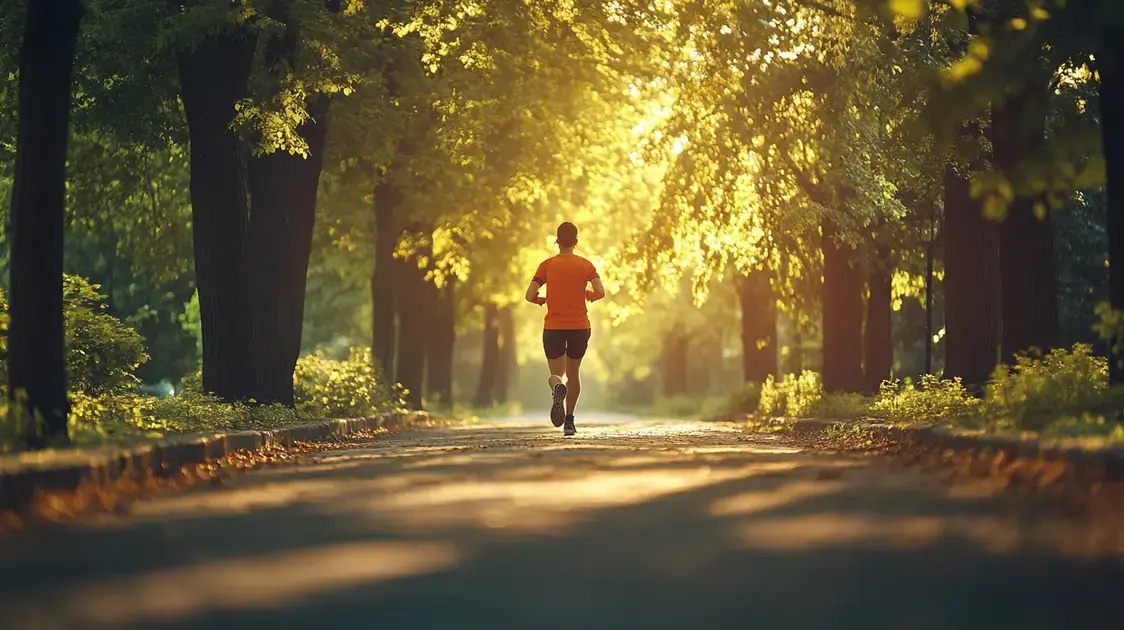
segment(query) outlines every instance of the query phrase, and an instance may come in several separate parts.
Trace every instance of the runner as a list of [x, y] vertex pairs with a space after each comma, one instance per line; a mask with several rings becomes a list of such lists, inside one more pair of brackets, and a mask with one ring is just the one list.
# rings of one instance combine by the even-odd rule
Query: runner
[[[548, 382], [552, 395], [551, 420], [555, 427], [564, 426], [564, 435], [571, 436], [576, 433], [574, 413], [581, 389], [580, 366], [587, 349], [591, 334], [586, 302], [595, 302], [605, 297], [606, 293], [595, 266], [588, 260], [575, 254], [578, 231], [574, 223], [564, 222], [557, 229], [556, 243], [560, 254], [541, 262], [528, 288], [526, 298], [528, 302], [547, 306], [543, 336], [543, 344], [550, 374]], [[545, 284], [548, 288], [546, 298], [539, 296], [539, 290]]]

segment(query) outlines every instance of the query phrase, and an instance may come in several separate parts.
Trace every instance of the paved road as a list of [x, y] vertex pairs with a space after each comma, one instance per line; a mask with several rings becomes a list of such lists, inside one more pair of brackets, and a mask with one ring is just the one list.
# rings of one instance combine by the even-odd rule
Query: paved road
[[1023, 511], [984, 485], [944, 485], [937, 476], [854, 456], [806, 451], [780, 437], [747, 435], [731, 425], [604, 419], [571, 440], [529, 418], [408, 432], [348, 450], [322, 453], [301, 464], [269, 468], [210, 487], [142, 502], [127, 516], [0, 539], [0, 628], [147, 628], [628, 629], [815, 629], [1124, 628], [1124, 571], [1120, 557], [1095, 557], [1090, 542], [1103, 533], [1095, 523]]

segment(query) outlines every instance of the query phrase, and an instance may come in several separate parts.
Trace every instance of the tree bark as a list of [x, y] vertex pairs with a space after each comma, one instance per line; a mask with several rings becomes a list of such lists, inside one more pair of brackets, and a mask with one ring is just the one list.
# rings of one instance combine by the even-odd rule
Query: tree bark
[[1000, 317], [999, 281], [999, 239], [998, 226], [985, 218], [979, 201], [971, 197], [969, 179], [957, 173], [950, 163], [946, 168], [944, 184], [945, 189], [944, 218], [942, 229], [944, 250], [945, 340], [945, 377], [961, 378], [966, 387], [977, 392], [986, 384], [998, 360]]
[[676, 322], [664, 339], [662, 379], [663, 391], [664, 396], [677, 396], [687, 394], [689, 385], [688, 376], [689, 337], [682, 322]]
[[28, 0], [19, 59], [19, 125], [10, 217], [10, 271], [9, 352], [8, 357], [10, 412], [18, 426], [31, 428], [26, 445], [34, 449], [67, 442], [68, 405], [64, 339], [62, 288], [66, 169], [72, 72], [79, 24], [85, 9], [78, 0], [61, 0], [50, 3]]
[[485, 308], [482, 361], [479, 381], [474, 402], [475, 406], [479, 408], [491, 407], [496, 403], [495, 396], [499, 366], [501, 359], [501, 349], [499, 343], [499, 308], [493, 304], [488, 304]]
[[427, 393], [434, 403], [447, 408], [453, 405], [453, 367], [456, 333], [455, 278], [448, 278], [444, 287], [437, 291], [432, 330], [427, 361]]
[[231, 400], [239, 399], [248, 388], [252, 370], [250, 363], [251, 325], [251, 300], [248, 294], [249, 254], [248, 184], [246, 180], [246, 149], [236, 133], [230, 129], [235, 103], [245, 96], [257, 38], [248, 31], [236, 30], [209, 36], [192, 49], [181, 52], [178, 61], [182, 100], [187, 120], [190, 142], [190, 193], [192, 205], [195, 268], [202, 328], [203, 362], [203, 388], [221, 398]]
[[[294, 404], [293, 374], [300, 352], [308, 268], [311, 251], [320, 174], [322, 170], [330, 102], [327, 96], [316, 94], [309, 97], [307, 108], [309, 119], [296, 130], [307, 145], [307, 157], [282, 150], [250, 159], [249, 171], [251, 197], [250, 230], [251, 282], [253, 301], [250, 389], [241, 397], [263, 403]], [[293, 19], [291, 0], [275, 3], [272, 17], [286, 25], [285, 31], [269, 37], [264, 52], [266, 68], [275, 80], [281, 79], [297, 61], [299, 30]], [[326, 2], [326, 10], [339, 10], [330, 2]]]
[[776, 375], [778, 371], [777, 344], [777, 323], [776, 300], [771, 284], [771, 273], [761, 270], [756, 270], [739, 279], [739, 296], [741, 315], [741, 327], [743, 375], [746, 382], [763, 383], [769, 375]]
[[[428, 350], [433, 310], [431, 295], [426, 286], [429, 282], [426, 278], [427, 270], [418, 266], [418, 256], [411, 256], [401, 268], [402, 272], [399, 296], [399, 311], [400, 327], [397, 374], [399, 383], [408, 390], [406, 401], [410, 408], [418, 410], [423, 409], [425, 367]], [[429, 259], [431, 252], [423, 252], [419, 255]]]
[[852, 262], [849, 249], [836, 243], [832, 237], [835, 233], [835, 228], [829, 221], [825, 221], [821, 239], [821, 248], [823, 259], [822, 315], [823, 319], [823, 385], [826, 392], [860, 392], [863, 388], [862, 355], [863, 351], [862, 330], [863, 313], [862, 280], [859, 271]]
[[396, 225], [395, 211], [402, 198], [393, 185], [384, 180], [375, 186], [373, 193], [376, 235], [375, 246], [375, 267], [371, 281], [372, 307], [372, 359], [375, 369], [381, 372], [389, 380], [395, 380], [395, 355], [396, 337], [395, 314], [398, 308], [397, 303], [398, 283], [394, 253], [398, 243], [399, 231]]
[[884, 246], [878, 246], [877, 251], [877, 263], [872, 269], [868, 280], [869, 296], [867, 303], [864, 341], [865, 347], [864, 375], [866, 392], [870, 394], [878, 393], [883, 381], [891, 378], [893, 366], [892, 311], [892, 270], [890, 266], [890, 250]]
[[309, 146], [308, 157], [278, 152], [254, 158], [250, 166], [251, 201], [250, 242], [253, 297], [252, 388], [243, 396], [264, 403], [294, 404], [293, 373], [300, 353], [308, 267], [311, 251], [319, 182], [327, 131], [326, 126], [329, 103], [327, 97], [313, 96], [309, 104], [310, 120], [298, 130]]
[[[1107, 233], [1109, 244], [1109, 300], [1113, 309], [1124, 310], [1124, 121], [1124, 48], [1118, 43], [1119, 39], [1113, 36], [1105, 39], [1106, 43], [1097, 59], [1098, 69], [1101, 79], [1100, 92], [1101, 128], [1107, 176]], [[1113, 352], [1110, 363], [1110, 384], [1115, 385], [1124, 384], [1124, 355]], [[1114, 343], [1124, 342], [1124, 339], [1114, 339]]]
[[[1001, 229], [1000, 257], [1002, 320], [1001, 347], [1004, 360], [1012, 361], [1017, 353], [1035, 348], [1045, 352], [1058, 344], [1058, 315], [1055, 256], [1049, 210], [1041, 211], [1041, 217], [1036, 216], [1036, 205], [1045, 210], [1044, 200], [1019, 193], [1011, 203]], [[996, 166], [1009, 173], [1017, 169], [1021, 162], [1038, 150], [1044, 141], [1045, 107], [1031, 87], [1013, 95], [993, 110], [991, 134]]]
[[514, 305], [508, 305], [499, 310], [498, 317], [498, 324], [500, 340], [500, 353], [495, 396], [496, 402], [503, 403], [508, 401], [516, 374], [517, 360], [517, 346], [514, 316]]

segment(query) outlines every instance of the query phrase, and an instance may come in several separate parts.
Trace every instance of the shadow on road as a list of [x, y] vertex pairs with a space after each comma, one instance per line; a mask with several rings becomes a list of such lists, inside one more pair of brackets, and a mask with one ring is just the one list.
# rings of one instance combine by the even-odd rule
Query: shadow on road
[[305, 464], [267, 469], [216, 487], [139, 503], [130, 517], [13, 536], [0, 542], [5, 628], [303, 627], [312, 628], [901, 628], [1124, 628], [1123, 571], [1119, 555], [1097, 556], [1098, 524], [1024, 509], [985, 486], [947, 486], [933, 476], [839, 454], [807, 452], [778, 438], [747, 435], [730, 426], [607, 418], [587, 425], [575, 441], [521, 419], [403, 434], [352, 450], [322, 454]]

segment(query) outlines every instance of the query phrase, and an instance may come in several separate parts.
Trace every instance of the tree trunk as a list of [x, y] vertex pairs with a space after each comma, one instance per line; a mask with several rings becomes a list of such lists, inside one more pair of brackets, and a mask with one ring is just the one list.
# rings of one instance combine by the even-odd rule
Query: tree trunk
[[455, 278], [448, 278], [445, 285], [437, 292], [433, 323], [427, 360], [427, 391], [431, 400], [437, 405], [447, 408], [453, 405], [453, 372], [454, 350], [456, 335]]
[[482, 363], [474, 404], [479, 408], [492, 407], [495, 403], [495, 396], [499, 366], [501, 359], [501, 349], [499, 343], [499, 309], [493, 304], [488, 304], [485, 308], [485, 319], [484, 323]]
[[[1011, 203], [1001, 229], [1000, 257], [1002, 320], [1001, 346], [1003, 359], [1011, 362], [1017, 353], [1034, 348], [1046, 352], [1058, 344], [1058, 313], [1055, 259], [1050, 217], [1043, 199], [1019, 193]], [[991, 134], [996, 166], [1007, 172], [1015, 171], [1026, 157], [1035, 153], [1044, 142], [1045, 106], [1037, 101], [1043, 100], [1032, 89], [1020, 91], [993, 109]]]
[[879, 246], [877, 250], [877, 264], [873, 267], [868, 281], [869, 295], [867, 303], [864, 341], [865, 347], [864, 375], [867, 394], [874, 394], [878, 392], [882, 382], [891, 378], [893, 367], [892, 312], [892, 270], [890, 266], [890, 253], [887, 247]]
[[862, 356], [863, 351], [862, 330], [863, 313], [862, 280], [859, 272], [850, 259], [851, 255], [849, 249], [836, 243], [833, 238], [835, 227], [825, 220], [821, 241], [823, 260], [822, 316], [823, 320], [823, 359], [822, 378], [825, 392], [861, 392], [863, 387]]
[[517, 346], [514, 316], [514, 305], [507, 305], [498, 312], [498, 325], [500, 340], [500, 353], [495, 396], [496, 402], [504, 403], [508, 401], [516, 374], [517, 362]]
[[664, 396], [676, 396], [688, 394], [688, 352], [689, 336], [681, 322], [677, 322], [666, 336], [664, 342], [662, 368], [663, 376], [662, 382]]
[[67, 148], [74, 53], [83, 7], [79, 0], [60, 0], [52, 3], [28, 0], [19, 59], [19, 126], [10, 215], [10, 288], [9, 353], [8, 358], [10, 411], [17, 426], [25, 427], [38, 417], [43, 423], [27, 435], [27, 446], [37, 448], [67, 442], [68, 405], [63, 322], [62, 281]]
[[[1115, 38], [1111, 38], [1097, 59], [1101, 81], [1100, 90], [1101, 128], [1107, 175], [1107, 233], [1109, 244], [1109, 300], [1113, 309], [1124, 311], [1124, 122], [1124, 50]], [[1113, 352], [1110, 363], [1110, 384], [1115, 385], [1124, 384], [1124, 355]], [[1124, 339], [1114, 339], [1113, 343], [1123, 343]]]
[[[431, 295], [426, 286], [429, 282], [426, 278], [427, 270], [418, 266], [418, 256], [412, 256], [401, 268], [402, 272], [399, 296], [399, 309], [400, 327], [397, 374], [399, 383], [408, 390], [406, 401], [411, 409], [422, 410], [423, 406], [425, 367], [429, 344], [433, 307], [430, 299]], [[422, 252], [420, 255], [428, 259], [431, 252]]]
[[253, 388], [244, 396], [262, 403], [278, 403], [293, 406], [293, 372], [300, 353], [308, 266], [311, 252], [317, 197], [327, 130], [326, 125], [329, 104], [327, 98], [315, 96], [309, 102], [309, 114], [314, 118], [297, 130], [310, 146], [307, 157], [278, 152], [254, 158], [250, 164], [251, 210], [250, 222], [252, 286], [254, 299], [252, 364]]
[[[251, 197], [250, 234], [252, 309], [251, 387], [242, 397], [262, 403], [294, 404], [293, 372], [300, 353], [308, 267], [312, 244], [319, 180], [322, 169], [330, 102], [327, 96], [317, 94], [309, 97], [307, 105], [308, 120], [296, 130], [307, 144], [308, 156], [295, 155], [283, 150], [252, 158], [249, 167]], [[291, 1], [275, 2], [272, 18], [287, 25], [285, 31], [270, 37], [265, 48], [265, 66], [275, 79], [280, 79], [297, 61], [299, 30], [293, 19]]]
[[942, 229], [944, 250], [945, 340], [945, 377], [961, 378], [966, 387], [977, 392], [986, 384], [997, 362], [999, 347], [999, 245], [998, 226], [985, 218], [979, 201], [971, 197], [969, 179], [958, 174], [952, 164], [946, 166], [944, 216]]
[[388, 380], [395, 380], [395, 354], [396, 338], [395, 315], [397, 308], [398, 281], [396, 272], [400, 266], [395, 264], [394, 253], [398, 243], [399, 232], [396, 225], [395, 211], [402, 198], [393, 186], [385, 180], [376, 185], [373, 192], [376, 234], [375, 249], [375, 267], [371, 282], [372, 306], [372, 359], [375, 369], [383, 373]]
[[776, 375], [778, 371], [777, 344], [777, 323], [776, 300], [771, 284], [771, 273], [758, 269], [739, 279], [739, 295], [741, 315], [741, 333], [743, 356], [743, 374], [746, 382], [763, 383], [769, 375]]
[[245, 147], [235, 132], [230, 129], [235, 103], [247, 94], [247, 84], [256, 46], [255, 36], [247, 31], [235, 30], [209, 36], [192, 49], [183, 51], [178, 60], [182, 100], [188, 125], [191, 152], [190, 179], [194, 244], [194, 259], [202, 328], [203, 362], [203, 387], [207, 391], [227, 400], [238, 399], [248, 389], [252, 368], [250, 364], [251, 322], [251, 300], [247, 293], [249, 266], [249, 221]]

